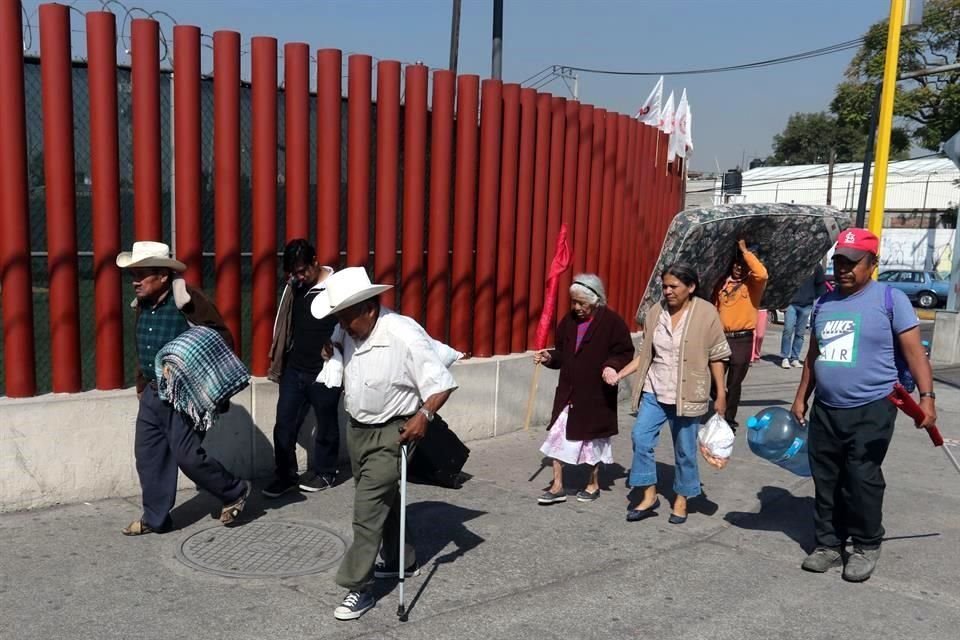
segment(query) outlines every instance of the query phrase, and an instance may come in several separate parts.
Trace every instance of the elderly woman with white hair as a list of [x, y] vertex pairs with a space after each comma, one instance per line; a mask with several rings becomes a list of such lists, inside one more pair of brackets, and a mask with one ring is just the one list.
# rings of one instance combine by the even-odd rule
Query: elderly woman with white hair
[[586, 487], [576, 495], [579, 502], [592, 502], [599, 497], [599, 464], [613, 462], [611, 437], [618, 433], [617, 416], [617, 371], [633, 360], [634, 348], [627, 325], [621, 317], [607, 307], [604, 287], [600, 278], [593, 274], [580, 274], [575, 277], [570, 288], [571, 310], [559, 323], [556, 333], [556, 345], [554, 349], [539, 351], [534, 356], [534, 362], [560, 371], [548, 436], [540, 450], [553, 461], [553, 483], [537, 500], [542, 506], [564, 502], [567, 496], [563, 483], [563, 464], [586, 464], [592, 467], [590, 478]]

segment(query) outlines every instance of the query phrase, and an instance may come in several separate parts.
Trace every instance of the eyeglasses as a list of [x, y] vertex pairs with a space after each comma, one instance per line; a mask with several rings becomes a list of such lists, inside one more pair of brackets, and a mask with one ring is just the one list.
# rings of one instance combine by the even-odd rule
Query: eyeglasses
[[162, 274], [158, 269], [144, 268], [134, 268], [132, 269], [128, 269], [128, 276], [132, 282], [141, 282], [148, 279], [153, 276], [158, 276]]

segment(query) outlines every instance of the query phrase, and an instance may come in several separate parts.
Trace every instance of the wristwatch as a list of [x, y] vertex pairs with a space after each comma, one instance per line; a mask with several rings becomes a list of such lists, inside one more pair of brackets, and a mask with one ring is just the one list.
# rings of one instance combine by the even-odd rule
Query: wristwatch
[[922, 392], [919, 394], [920, 398], [926, 398], [928, 397], [932, 399], [936, 399], [936, 394], [933, 390], [928, 392]]
[[419, 409], [419, 413], [423, 414], [428, 422], [432, 422], [435, 417], [435, 413], [430, 410], [424, 406]]

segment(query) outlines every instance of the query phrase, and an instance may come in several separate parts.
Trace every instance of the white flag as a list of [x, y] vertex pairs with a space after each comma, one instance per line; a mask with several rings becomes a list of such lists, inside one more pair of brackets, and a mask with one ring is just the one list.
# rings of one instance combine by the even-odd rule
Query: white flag
[[692, 119], [685, 88], [684, 89], [676, 110], [674, 121], [674, 131], [670, 139], [670, 145], [668, 153], [668, 159], [672, 160], [674, 156], [682, 158], [686, 158], [687, 153], [693, 149], [691, 124]]
[[661, 114], [661, 108], [663, 88], [663, 77], [662, 75], [648, 97], [635, 116], [642, 123], [652, 126], [658, 126]]
[[672, 91], [662, 109], [658, 124], [658, 128], [665, 133], [669, 135], [673, 132], [674, 128], [675, 109], [674, 108], [674, 95]]

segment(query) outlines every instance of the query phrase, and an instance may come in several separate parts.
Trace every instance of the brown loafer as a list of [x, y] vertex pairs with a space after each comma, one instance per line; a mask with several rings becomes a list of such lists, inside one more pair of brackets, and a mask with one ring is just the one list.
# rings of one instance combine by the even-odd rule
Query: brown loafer
[[246, 501], [250, 496], [252, 488], [251, 481], [244, 481], [244, 491], [238, 499], [231, 503], [224, 506], [221, 512], [220, 520], [223, 525], [227, 526], [235, 524], [245, 507]]

